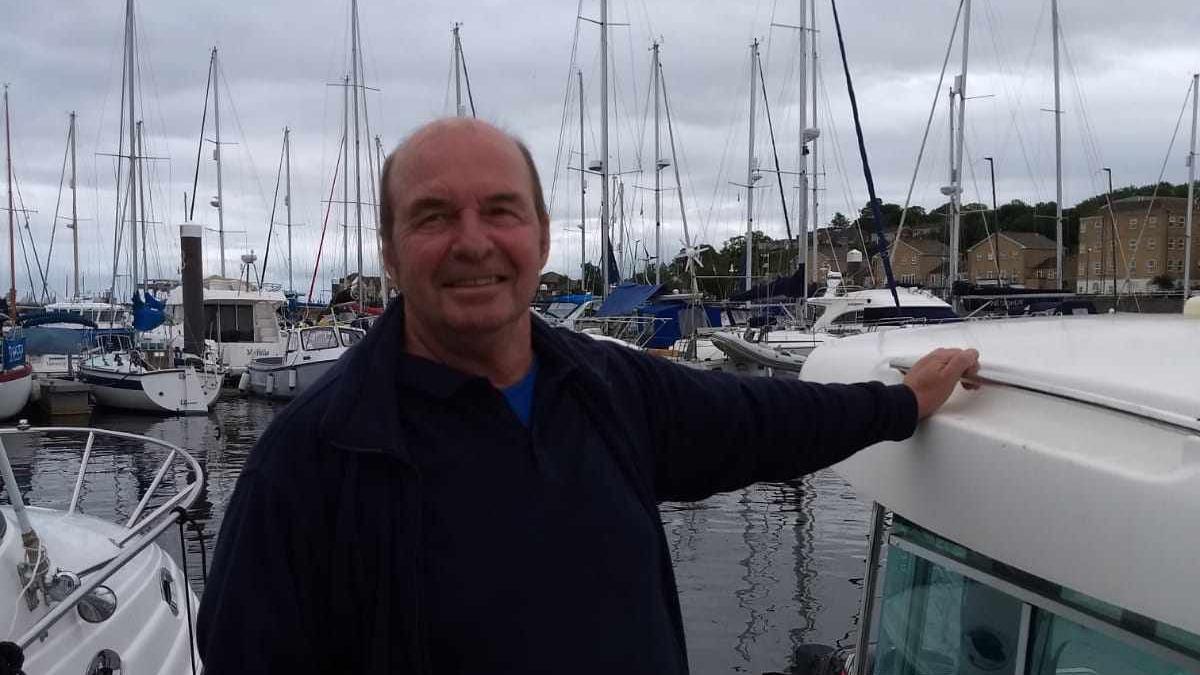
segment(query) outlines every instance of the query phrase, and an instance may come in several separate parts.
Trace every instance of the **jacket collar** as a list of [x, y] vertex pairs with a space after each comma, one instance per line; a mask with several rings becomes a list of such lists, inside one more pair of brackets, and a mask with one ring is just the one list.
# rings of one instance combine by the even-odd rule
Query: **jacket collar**
[[[404, 346], [405, 318], [403, 297], [393, 300], [362, 341], [344, 356], [338, 366], [341, 375], [333, 382], [330, 402], [320, 423], [322, 437], [333, 446], [345, 450], [395, 453], [407, 459], [402, 422], [404, 408], [401, 402], [401, 389], [410, 389], [419, 395], [448, 400], [469, 385], [480, 386], [482, 378], [466, 374], [435, 362], [406, 353]], [[582, 370], [595, 377], [594, 371], [560, 333], [535, 315], [532, 319], [532, 342], [539, 359], [539, 381], [557, 380]]]

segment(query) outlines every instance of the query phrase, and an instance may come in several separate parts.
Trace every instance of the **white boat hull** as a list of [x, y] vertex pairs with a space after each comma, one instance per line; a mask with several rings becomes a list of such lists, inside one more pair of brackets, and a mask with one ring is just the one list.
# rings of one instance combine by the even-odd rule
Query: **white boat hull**
[[199, 373], [191, 369], [170, 369], [137, 374], [116, 373], [81, 365], [79, 372], [79, 380], [91, 385], [94, 396], [98, 404], [108, 407], [161, 414], [206, 414], [219, 395], [223, 377], [216, 373]]
[[32, 389], [32, 368], [26, 365], [20, 367], [23, 372], [4, 373], [0, 378], [0, 420], [6, 420], [15, 416], [23, 409], [30, 398]]
[[[190, 673], [193, 656], [199, 670], [200, 659], [190, 648], [187, 610], [190, 605], [193, 627], [198, 601], [194, 593], [184, 587], [183, 574], [172, 558], [158, 545], [150, 545], [104, 583], [117, 596], [117, 611], [107, 620], [99, 624], [87, 623], [74, 610], [50, 628], [45, 638], [26, 649], [24, 672], [54, 675], [78, 675], [85, 672], [101, 650], [111, 650], [120, 657], [121, 672]], [[57, 568], [80, 570], [113, 556], [118, 550], [110, 541], [123, 535], [121, 527], [97, 518], [27, 506], [32, 522]], [[4, 626], [14, 625], [14, 637], [27, 629], [47, 611], [43, 605], [28, 613], [22, 600], [18, 610], [14, 604], [21, 586], [15, 573], [3, 581], [7, 591], [0, 594], [8, 600], [0, 614]], [[10, 507], [0, 508], [0, 517], [8, 519], [8, 535], [0, 541], [0, 558], [10, 570], [25, 558], [16, 522]], [[163, 591], [164, 581], [171, 586], [173, 609]], [[15, 617], [9, 610], [20, 612]]]
[[249, 378], [248, 391], [253, 395], [276, 399], [291, 399], [297, 397], [317, 381], [336, 364], [336, 360], [310, 362], [293, 365], [284, 365], [266, 366], [259, 362], [251, 363], [246, 372]]

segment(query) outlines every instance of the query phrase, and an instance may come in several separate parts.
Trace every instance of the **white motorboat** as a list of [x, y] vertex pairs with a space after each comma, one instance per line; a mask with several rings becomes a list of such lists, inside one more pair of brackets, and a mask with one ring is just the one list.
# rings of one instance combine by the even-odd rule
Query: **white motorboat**
[[[8, 628], [2, 639], [14, 642], [23, 652], [23, 672], [68, 675], [98, 673], [199, 673], [201, 665], [191, 637], [198, 600], [186, 582], [186, 574], [154, 540], [177, 523], [177, 508], [189, 509], [204, 484], [202, 468], [185, 450], [164, 441], [126, 433], [84, 428], [0, 429], [0, 470], [10, 505], [0, 507], [0, 596], [0, 625]], [[48, 509], [26, 504], [7, 453], [19, 445], [33, 451], [80, 452], [80, 464], [69, 503]], [[163, 460], [133, 511], [126, 517], [98, 512], [105, 499], [96, 499], [98, 488], [111, 484], [110, 468], [98, 467], [96, 458], [108, 445], [132, 445], [143, 455]], [[38, 494], [25, 485], [25, 494]]]
[[90, 385], [97, 403], [108, 407], [161, 414], [206, 414], [220, 393], [225, 374], [218, 363], [187, 354], [174, 355], [172, 350], [145, 344], [136, 349], [125, 339], [119, 337], [109, 341], [117, 348], [101, 349], [82, 358], [77, 371], [77, 380]]
[[[278, 311], [288, 301], [277, 285], [265, 284], [261, 286], [243, 280], [212, 276], [203, 281], [204, 337], [218, 342], [221, 361], [229, 377], [240, 377], [252, 360], [262, 357], [281, 356], [285, 353], [285, 337], [279, 325]], [[166, 302], [170, 323], [154, 332], [173, 348], [183, 348], [182, 327], [184, 323], [183, 292], [181, 286], [171, 291]]]
[[[978, 348], [982, 389], [957, 392], [904, 443], [884, 443], [862, 451], [836, 467], [863, 499], [875, 502], [857, 654], [854, 672], [894, 673], [1200, 673], [1200, 577], [1195, 570], [1200, 551], [1195, 522], [1200, 509], [1200, 371], [1200, 317], [1120, 314], [975, 322], [857, 336], [835, 341], [810, 354], [803, 377], [821, 382], [876, 380], [895, 383], [917, 357], [939, 346]], [[880, 551], [887, 548], [881, 600], [877, 599]]]
[[732, 360], [753, 363], [774, 369], [798, 371], [810, 353], [817, 347], [829, 341], [866, 332], [960, 321], [950, 305], [929, 291], [907, 287], [896, 287], [896, 299], [887, 288], [851, 290], [841, 285], [839, 275], [831, 272], [828, 286], [819, 294], [807, 300], [808, 327], [799, 329], [766, 327], [745, 329], [738, 332], [714, 333], [711, 337], [714, 344]]
[[239, 380], [239, 390], [268, 398], [289, 399], [298, 396], [329, 370], [344, 353], [363, 338], [365, 330], [336, 325], [297, 328], [289, 331], [286, 352], [281, 356], [260, 357], [253, 360]]

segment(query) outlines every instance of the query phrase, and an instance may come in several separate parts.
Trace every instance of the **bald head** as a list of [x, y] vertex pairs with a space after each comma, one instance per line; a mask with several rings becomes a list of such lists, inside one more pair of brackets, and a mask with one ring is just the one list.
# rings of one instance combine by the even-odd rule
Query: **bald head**
[[529, 175], [531, 195], [538, 218], [544, 226], [549, 226], [549, 216], [538, 172], [530, 152], [521, 140], [489, 123], [477, 119], [456, 117], [436, 120], [420, 127], [403, 140], [387, 157], [381, 174], [380, 235], [386, 247], [394, 235], [397, 206], [401, 202], [408, 176], [413, 172], [420, 172], [420, 156], [432, 150], [436, 152], [437, 144], [452, 140], [458, 140], [470, 143], [494, 143], [498, 141], [512, 146], [520, 155]]

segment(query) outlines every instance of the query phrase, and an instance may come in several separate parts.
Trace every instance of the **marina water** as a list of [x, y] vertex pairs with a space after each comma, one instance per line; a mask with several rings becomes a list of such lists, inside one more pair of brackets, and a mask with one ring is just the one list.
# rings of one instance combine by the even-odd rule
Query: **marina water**
[[[680, 593], [692, 671], [698, 675], [787, 670], [795, 646], [807, 642], [847, 645], [854, 634], [865, 555], [868, 509], [839, 476], [828, 470], [793, 482], [761, 484], [700, 502], [663, 504], [661, 510]], [[90, 419], [71, 422], [160, 438], [189, 450], [205, 470], [206, 489], [191, 511], [204, 535], [186, 531], [186, 563], [193, 588], [203, 594], [203, 549], [210, 563], [224, 511], [250, 451], [282, 404], [240, 396], [228, 389], [208, 416], [159, 418], [98, 411]], [[127, 516], [136, 506], [157, 467], [156, 458], [141, 457], [141, 444], [94, 449], [91, 462], [100, 472], [91, 477], [83, 492], [84, 510], [108, 508]], [[9, 449], [18, 479], [27, 500], [34, 505], [64, 507], [71, 496], [79, 454], [46, 448], [25, 452]], [[159, 542], [178, 559], [182, 559], [178, 529], [172, 529]]]

